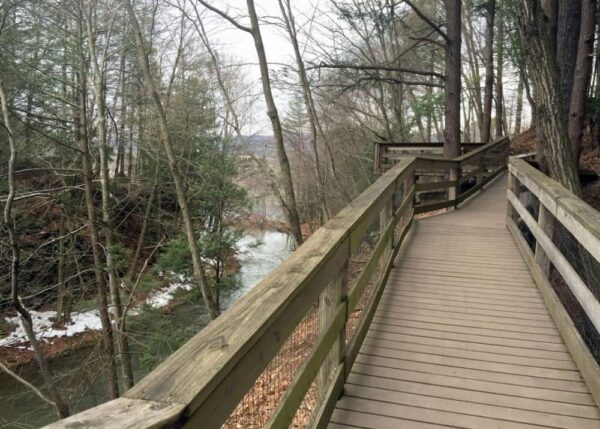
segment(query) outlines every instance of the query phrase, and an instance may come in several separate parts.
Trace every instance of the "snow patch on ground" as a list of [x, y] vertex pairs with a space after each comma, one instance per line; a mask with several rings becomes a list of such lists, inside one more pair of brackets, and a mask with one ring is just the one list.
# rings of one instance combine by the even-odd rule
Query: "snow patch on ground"
[[146, 304], [153, 308], [161, 308], [169, 304], [175, 298], [175, 293], [179, 290], [183, 290], [190, 291], [194, 286], [188, 282], [190, 281], [182, 275], [175, 275], [173, 274], [169, 276], [172, 280], [168, 286], [149, 295], [145, 301]]
[[[56, 311], [40, 311], [30, 310], [33, 323], [33, 328], [38, 340], [47, 341], [52, 338], [69, 337], [88, 331], [99, 331], [102, 327], [98, 311], [95, 309], [87, 311], [71, 314], [71, 320], [62, 328], [52, 328], [53, 320], [56, 316]], [[152, 293], [143, 302], [153, 308], [162, 308], [169, 304], [174, 298], [177, 291], [181, 289], [188, 291], [194, 287], [185, 276], [172, 273], [168, 277], [172, 280], [168, 286]], [[19, 316], [5, 317], [5, 321], [11, 325], [16, 325], [16, 329], [12, 331], [9, 335], [0, 339], [0, 347], [11, 347], [28, 341], [24, 327]], [[139, 314], [139, 309], [135, 308], [130, 310], [128, 314], [133, 315]]]
[[[56, 315], [56, 311], [38, 311], [30, 310], [33, 324], [33, 328], [37, 338], [43, 340], [59, 337], [71, 337], [77, 334], [90, 330], [101, 330], [101, 325], [97, 310], [92, 310], [84, 312], [72, 314], [70, 321], [65, 324], [64, 328], [53, 328], [53, 319]], [[19, 316], [4, 318], [10, 324], [18, 327], [6, 337], [0, 339], [0, 347], [13, 345], [28, 341], [24, 327]]]

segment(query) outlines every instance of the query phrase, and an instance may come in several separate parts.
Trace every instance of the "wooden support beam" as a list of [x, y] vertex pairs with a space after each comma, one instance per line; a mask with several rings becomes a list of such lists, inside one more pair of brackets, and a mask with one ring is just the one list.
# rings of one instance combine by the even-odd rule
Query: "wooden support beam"
[[[540, 203], [538, 219], [538, 224], [541, 230], [552, 240], [554, 220], [551, 213], [547, 210], [543, 204]], [[549, 279], [551, 263], [542, 246], [537, 241], [535, 251], [535, 260], [544, 275]]]

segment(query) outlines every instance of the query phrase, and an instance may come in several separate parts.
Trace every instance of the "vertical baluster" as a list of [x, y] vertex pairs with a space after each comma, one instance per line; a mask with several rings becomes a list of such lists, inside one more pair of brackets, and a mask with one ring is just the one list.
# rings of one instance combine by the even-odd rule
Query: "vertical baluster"
[[479, 159], [478, 165], [477, 167], [479, 171], [477, 174], [476, 179], [476, 185], [480, 185], [483, 182], [485, 173], [485, 154], [484, 152]]
[[393, 233], [386, 238], [384, 235], [393, 218], [394, 204], [393, 205], [394, 197], [393, 193], [390, 199], [383, 208], [380, 213], [380, 223], [379, 234], [380, 240], [385, 238], [386, 242], [385, 249], [383, 253], [383, 260], [384, 264], [386, 264], [392, 251], [393, 243]]
[[[449, 181], [456, 181], [455, 185], [450, 186], [448, 190], [448, 201], [456, 201], [460, 195], [460, 184], [461, 168], [460, 163], [455, 167], [450, 169], [449, 174]], [[453, 205], [456, 206], [456, 203]]]
[[[321, 294], [319, 301], [319, 306], [317, 319], [319, 335], [323, 335], [334, 319], [340, 305], [345, 305], [347, 293], [347, 274], [348, 264], [347, 261], [338, 273], [327, 286]], [[345, 326], [341, 331], [339, 336], [332, 346], [330, 352], [320, 368], [317, 380], [317, 388], [319, 401], [324, 399], [333, 375], [337, 366], [343, 359], [345, 352]]]
[[[519, 182], [517, 178], [513, 174], [509, 172], [508, 175], [508, 184], [507, 188], [513, 192], [518, 199], [519, 197]], [[516, 221], [518, 217], [517, 213], [510, 203], [508, 201], [507, 208], [507, 218]]]
[[[538, 223], [540, 227], [548, 237], [552, 238], [554, 219], [552, 215], [540, 201], [539, 208]], [[536, 242], [535, 255], [535, 261], [539, 266], [547, 278], [550, 273], [550, 261], [548, 257], [541, 246]]]
[[[404, 179], [404, 183], [403, 200], [407, 198], [407, 196], [412, 189], [416, 182], [416, 167], [410, 171], [406, 173], [406, 175]], [[412, 211], [416, 204], [416, 192], [411, 200], [410, 205], [406, 210], [406, 214], [402, 218], [402, 224], [404, 224], [404, 220], [408, 217], [412, 217]]]

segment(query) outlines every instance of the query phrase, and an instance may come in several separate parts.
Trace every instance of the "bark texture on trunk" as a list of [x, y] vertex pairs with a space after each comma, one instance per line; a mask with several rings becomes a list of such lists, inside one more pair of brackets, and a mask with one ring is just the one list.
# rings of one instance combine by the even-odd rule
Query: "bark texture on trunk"
[[572, 145], [574, 161], [578, 165], [581, 152], [581, 146], [584, 130], [588, 92], [592, 71], [592, 56], [594, 48], [597, 6], [597, 0], [583, 0], [581, 25], [578, 43], [578, 51], [570, 103], [570, 109], [568, 133]]
[[454, 158], [460, 155], [460, 127], [461, 123], [460, 114], [461, 84], [461, 45], [462, 41], [461, 28], [461, 14], [462, 4], [461, 0], [446, 0], [446, 10], [447, 42], [445, 51], [446, 63], [445, 100], [445, 105], [444, 156], [447, 158]]
[[575, 73], [575, 68], [577, 61], [577, 57], [580, 29], [582, 0], [559, 0], [556, 41], [556, 55], [558, 66], [560, 81], [561, 106], [565, 117], [568, 113], [570, 108], [570, 103]]
[[546, 31], [546, 36], [552, 52], [556, 52], [557, 46], [557, 32], [558, 24], [559, 4], [559, 0], [541, 0], [541, 4], [543, 16], [546, 23], [547, 23], [545, 31]]
[[537, 139], [540, 144], [541, 155], [545, 158], [548, 170], [551, 176], [577, 195], [581, 194], [581, 189], [576, 166], [573, 160], [572, 150], [567, 131], [567, 121], [562, 109], [558, 66], [555, 53], [550, 42], [546, 36], [547, 32], [541, 7], [540, 0], [521, 0], [516, 3], [516, 14], [520, 39], [525, 51], [528, 70], [532, 80], [536, 120]]

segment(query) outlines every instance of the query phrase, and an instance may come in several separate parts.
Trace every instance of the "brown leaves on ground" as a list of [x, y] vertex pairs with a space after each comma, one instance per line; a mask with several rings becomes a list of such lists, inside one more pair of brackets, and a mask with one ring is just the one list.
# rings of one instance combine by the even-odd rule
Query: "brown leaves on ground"
[[522, 133], [511, 138], [511, 142], [510, 151], [511, 155], [517, 155], [532, 152], [536, 150], [536, 135], [535, 128], [530, 128], [530, 129]]
[[[256, 429], [264, 427], [274, 413], [297, 373], [315, 347], [318, 335], [317, 314], [317, 304], [309, 312], [286, 341], [279, 352], [259, 377], [253, 386], [238, 405], [222, 428], [227, 429]], [[289, 428], [302, 428], [307, 427], [313, 417], [313, 413], [317, 407], [317, 388], [315, 379], [305, 396]], [[380, 270], [377, 270], [351, 315], [346, 326], [346, 342], [350, 341], [360, 321], [363, 308], [367, 305], [371, 298], [377, 281]], [[371, 246], [363, 242], [351, 261], [348, 270], [348, 284], [353, 285], [364, 269], [372, 251]]]
[[[40, 344], [47, 359], [51, 359], [59, 356], [69, 350], [74, 350], [96, 344], [99, 340], [102, 334], [100, 331], [86, 331], [75, 336], [55, 338], [48, 342], [40, 340]], [[13, 369], [25, 364], [32, 363], [35, 359], [33, 351], [29, 349], [29, 342], [24, 342], [12, 347], [10, 346], [0, 347], [0, 362], [4, 363], [9, 368]]]

